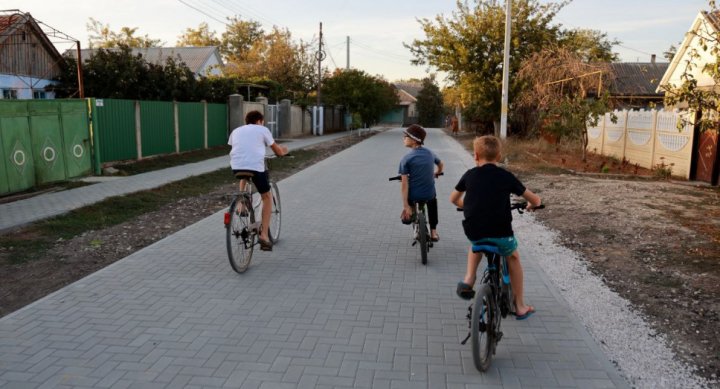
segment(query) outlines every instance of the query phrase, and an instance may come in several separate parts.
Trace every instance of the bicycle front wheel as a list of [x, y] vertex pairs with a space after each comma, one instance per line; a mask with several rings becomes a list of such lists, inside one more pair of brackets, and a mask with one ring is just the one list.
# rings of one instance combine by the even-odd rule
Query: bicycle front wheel
[[271, 216], [269, 224], [269, 236], [272, 242], [276, 243], [279, 239], [281, 228], [281, 205], [279, 191], [276, 183], [272, 182], [271, 185], [272, 203]]
[[418, 242], [420, 247], [421, 257], [421, 261], [423, 265], [427, 265], [428, 243], [428, 232], [427, 225], [424, 212], [419, 212], [417, 216], [418, 230]]
[[254, 210], [250, 201], [245, 201], [242, 196], [238, 196], [231, 204], [229, 212], [230, 218], [226, 233], [227, 252], [231, 266], [236, 273], [243, 273], [248, 269], [254, 249], [256, 234], [253, 230], [253, 225], [255, 222]]
[[483, 284], [476, 293], [476, 298], [472, 314], [471, 325], [471, 335], [473, 359], [475, 366], [479, 371], [484, 372], [488, 370], [491, 361], [495, 339], [495, 330], [493, 326], [495, 313], [494, 301], [491, 288], [488, 284]]

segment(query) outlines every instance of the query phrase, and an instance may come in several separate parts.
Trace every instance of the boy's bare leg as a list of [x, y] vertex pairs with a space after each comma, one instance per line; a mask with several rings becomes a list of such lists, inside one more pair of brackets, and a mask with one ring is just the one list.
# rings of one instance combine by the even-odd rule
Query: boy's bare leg
[[464, 283], [473, 287], [476, 280], [477, 268], [482, 258], [482, 253], [473, 253], [472, 248], [468, 248], [468, 254], [466, 274], [463, 281]]
[[515, 311], [518, 316], [526, 314], [529, 310], [534, 309], [532, 306], [525, 305], [524, 300], [523, 269], [520, 260], [520, 256], [518, 250], [515, 250], [511, 255], [507, 257], [508, 268], [510, 276], [515, 305]]
[[272, 195], [271, 191], [266, 192], [261, 195], [262, 201], [262, 229], [260, 235], [260, 239], [265, 241], [269, 241], [269, 224], [271, 215], [272, 207]]

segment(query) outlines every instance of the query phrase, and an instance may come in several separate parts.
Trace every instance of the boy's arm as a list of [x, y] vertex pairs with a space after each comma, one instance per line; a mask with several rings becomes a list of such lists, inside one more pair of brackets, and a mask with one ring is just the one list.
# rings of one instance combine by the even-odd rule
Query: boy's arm
[[528, 210], [534, 210], [532, 209], [541, 205], [541, 198], [528, 189], [527, 189], [523, 192], [522, 197], [528, 201], [527, 211]]
[[288, 150], [286, 146], [282, 146], [277, 144], [278, 143], [272, 143], [270, 147], [273, 152], [278, 156], [283, 156], [287, 154]]
[[454, 204], [455, 206], [459, 208], [463, 208], [464, 202], [463, 196], [464, 192], [460, 192], [454, 189], [450, 196], [450, 202]]
[[412, 208], [409, 203], [408, 199], [409, 193], [409, 180], [408, 175], [404, 174], [405, 175], [401, 175], [401, 192], [404, 212], [406, 212], [409, 216], [412, 212]]
[[437, 178], [443, 171], [444, 165], [442, 161], [439, 161], [437, 164], [437, 169], [435, 173], [435, 177]]

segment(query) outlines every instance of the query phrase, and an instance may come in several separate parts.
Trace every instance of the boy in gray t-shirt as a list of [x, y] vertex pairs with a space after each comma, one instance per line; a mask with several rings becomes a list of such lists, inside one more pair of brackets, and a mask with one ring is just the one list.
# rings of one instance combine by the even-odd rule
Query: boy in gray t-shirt
[[412, 216], [413, 209], [412, 204], [418, 201], [426, 201], [431, 232], [431, 241], [439, 241], [439, 236], [437, 232], [438, 216], [436, 195], [434, 179], [443, 172], [443, 163], [430, 149], [423, 147], [426, 132], [420, 125], [411, 125], [404, 132], [403, 142], [406, 147], [411, 148], [410, 152], [404, 156], [400, 162], [399, 171], [401, 178], [401, 191], [403, 203], [403, 210], [401, 216], [404, 221], [409, 221]]

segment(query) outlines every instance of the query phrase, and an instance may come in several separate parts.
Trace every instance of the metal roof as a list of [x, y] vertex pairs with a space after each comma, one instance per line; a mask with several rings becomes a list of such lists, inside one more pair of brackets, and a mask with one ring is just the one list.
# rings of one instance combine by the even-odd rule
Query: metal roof
[[610, 88], [612, 96], [663, 96], [662, 92], [656, 92], [658, 84], [668, 67], [670, 63], [663, 62], [659, 63], [655, 62], [642, 62], [638, 63], [609, 63], [615, 77]]
[[[217, 55], [218, 62], [223, 64], [216, 46], [210, 46], [206, 47], [162, 47], [140, 48], [130, 48], [133, 55], [141, 55], [147, 62], [163, 66], [168, 58], [172, 58], [179, 59], [187, 65], [189, 69], [195, 73], [200, 73], [203, 67], [213, 55]], [[83, 49], [81, 52], [83, 62], [87, 61], [97, 49]], [[69, 54], [76, 58], [75, 51], [68, 51]]]

